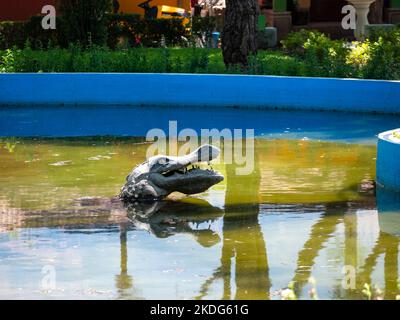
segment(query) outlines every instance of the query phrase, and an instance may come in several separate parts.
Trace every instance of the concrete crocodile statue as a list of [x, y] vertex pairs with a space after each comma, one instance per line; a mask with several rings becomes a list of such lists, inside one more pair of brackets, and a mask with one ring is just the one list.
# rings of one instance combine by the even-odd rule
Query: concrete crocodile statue
[[166, 197], [173, 192], [177, 191], [187, 195], [200, 193], [205, 191], [214, 185], [222, 181], [225, 178], [219, 173], [211, 169], [202, 169], [195, 167], [188, 169], [189, 165], [194, 165], [203, 162], [209, 162], [219, 156], [220, 150], [216, 147], [209, 145], [203, 145], [190, 154], [183, 156], [172, 156], [160, 155], [152, 157], [134, 168], [130, 174], [126, 177], [126, 184], [121, 188], [120, 197], [124, 202], [130, 202], [152, 200], [160, 200]]

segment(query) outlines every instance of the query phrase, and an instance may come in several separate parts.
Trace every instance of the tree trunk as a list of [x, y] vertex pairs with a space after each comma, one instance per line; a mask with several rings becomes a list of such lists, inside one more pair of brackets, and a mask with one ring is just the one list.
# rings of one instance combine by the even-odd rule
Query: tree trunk
[[369, 22], [372, 24], [379, 24], [383, 22], [383, 0], [377, 0], [371, 5], [370, 9], [369, 18]]
[[255, 54], [257, 51], [257, 44], [256, 39], [259, 10], [258, 0], [226, 0], [225, 23], [222, 36], [222, 50], [225, 64], [227, 67], [240, 64], [245, 68], [248, 64], [248, 58], [250, 54]]

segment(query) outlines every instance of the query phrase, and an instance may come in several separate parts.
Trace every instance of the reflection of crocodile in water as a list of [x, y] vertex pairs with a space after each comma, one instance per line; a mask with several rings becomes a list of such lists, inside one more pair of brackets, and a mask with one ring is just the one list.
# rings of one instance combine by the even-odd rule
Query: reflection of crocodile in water
[[204, 145], [193, 152], [185, 156], [170, 156], [160, 155], [152, 157], [134, 168], [132, 172], [127, 176], [125, 185], [121, 188], [120, 198], [127, 202], [141, 201], [147, 199], [158, 200], [163, 198], [176, 191], [185, 194], [194, 194], [204, 192], [212, 186], [222, 181], [224, 178], [221, 174], [213, 170], [196, 168], [189, 169], [188, 166], [203, 162], [208, 162], [216, 158], [219, 154], [220, 150], [214, 146], [208, 145]]
[[145, 230], [159, 238], [166, 238], [178, 234], [187, 234], [193, 236], [198, 243], [205, 247], [210, 247], [220, 242], [220, 236], [210, 228], [212, 222], [223, 216], [223, 210], [212, 206], [207, 201], [190, 197], [189, 201], [157, 201], [139, 202], [135, 204], [127, 204], [127, 217], [137, 229]]

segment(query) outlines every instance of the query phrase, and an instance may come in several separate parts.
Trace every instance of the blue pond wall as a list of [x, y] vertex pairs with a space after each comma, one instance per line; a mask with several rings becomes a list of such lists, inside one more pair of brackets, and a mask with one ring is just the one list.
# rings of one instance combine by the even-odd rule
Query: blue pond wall
[[238, 107], [273, 108], [289, 108], [309, 110], [329, 110], [400, 113], [400, 81], [385, 81], [342, 79], [308, 78], [265, 76], [219, 75], [167, 74], [98, 74], [94, 73], [82, 74], [44, 74], [0, 74], [0, 105], [16, 105], [73, 104], [86, 105], [90, 104], [115, 105], [154, 105], [187, 106]]
[[178, 131], [187, 128], [193, 129], [200, 135], [201, 129], [210, 128], [222, 130], [226, 128], [232, 131], [236, 129], [254, 129], [255, 136], [259, 138], [282, 139], [303, 139], [345, 142], [350, 143], [376, 144], [376, 138], [379, 133], [391, 128], [400, 127], [400, 116], [391, 114], [353, 113], [331, 112], [326, 111], [322, 112], [299, 110], [276, 110], [193, 107], [143, 106], [94, 105], [88, 106], [82, 105], [78, 107], [73, 105], [59, 106], [33, 106], [0, 106], [0, 137], [58, 137], [107, 135], [116, 136], [128, 136], [145, 137], [149, 130], [157, 128], [169, 133], [170, 121], [176, 121]]
[[378, 140], [377, 169], [377, 181], [383, 188], [393, 190], [400, 191], [400, 143], [396, 143], [389, 140], [388, 138], [394, 130], [379, 133]]

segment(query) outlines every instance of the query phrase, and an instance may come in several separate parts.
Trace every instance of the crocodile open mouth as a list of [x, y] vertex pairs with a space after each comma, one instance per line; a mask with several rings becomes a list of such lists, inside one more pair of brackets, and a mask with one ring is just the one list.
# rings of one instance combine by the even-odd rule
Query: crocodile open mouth
[[164, 189], [177, 191], [186, 194], [192, 194], [199, 193], [203, 192], [212, 186], [224, 180], [223, 175], [216, 171], [211, 168], [201, 168], [198, 166], [192, 166], [188, 165], [183, 167], [179, 169], [171, 170], [167, 172], [157, 175], [152, 176], [154, 183], [158, 186]]
[[188, 165], [187, 166], [183, 166], [183, 167], [178, 169], [172, 170], [162, 173], [161, 174], [165, 177], [169, 177], [175, 175], [173, 174], [178, 174], [183, 175], [196, 173], [200, 171], [204, 172], [217, 173], [217, 171], [213, 170], [213, 169], [210, 165], [209, 167], [204, 169], [199, 166], [191, 165], [192, 166]]

